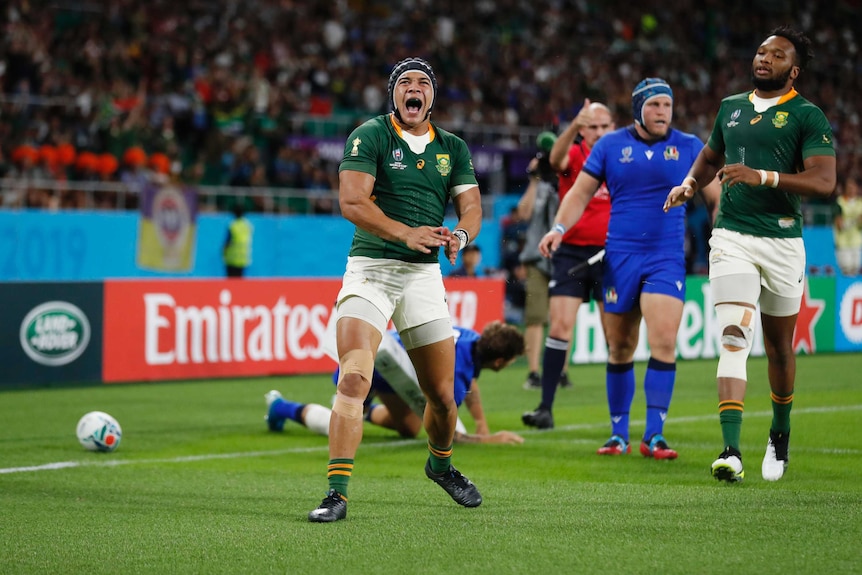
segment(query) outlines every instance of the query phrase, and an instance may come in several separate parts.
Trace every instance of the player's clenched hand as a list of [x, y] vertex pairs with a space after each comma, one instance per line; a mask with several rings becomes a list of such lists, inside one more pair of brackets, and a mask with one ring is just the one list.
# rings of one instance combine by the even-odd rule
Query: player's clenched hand
[[559, 231], [551, 230], [543, 236], [539, 243], [539, 251], [544, 257], [549, 258], [558, 248], [562, 239], [562, 235]]
[[[404, 241], [407, 247], [413, 250], [426, 254], [431, 253], [432, 249], [450, 245], [452, 238], [451, 232], [447, 228], [443, 227], [433, 228], [429, 226], [420, 226], [409, 230]], [[459, 245], [459, 241], [455, 237], [455, 246]]]

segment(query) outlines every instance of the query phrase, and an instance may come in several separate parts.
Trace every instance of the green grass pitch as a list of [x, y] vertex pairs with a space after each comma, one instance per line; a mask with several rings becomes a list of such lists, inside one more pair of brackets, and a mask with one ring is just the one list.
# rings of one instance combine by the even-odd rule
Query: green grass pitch
[[[521, 446], [458, 445], [452, 462], [478, 485], [485, 498], [481, 508], [462, 509], [424, 476], [425, 439], [401, 440], [391, 432], [367, 425], [351, 481], [348, 519], [334, 524], [310, 524], [305, 517], [326, 493], [327, 440], [289, 421], [282, 434], [265, 431], [263, 394], [274, 387], [293, 400], [329, 404], [334, 391], [326, 375], [7, 391], [0, 394], [0, 574], [155, 573], [395, 573], [555, 573], [862, 573], [862, 385], [862, 354], [836, 354], [799, 357], [789, 468], [783, 480], [770, 484], [759, 477], [771, 417], [765, 359], [751, 359], [742, 440], [746, 479], [739, 485], [720, 484], [710, 477], [709, 464], [722, 449], [714, 379], [715, 361], [679, 361], [675, 395], [664, 434], [681, 455], [677, 461], [652, 461], [639, 456], [636, 442], [643, 430], [644, 404], [641, 380], [646, 365], [637, 363], [638, 387], [632, 411], [633, 454], [621, 458], [599, 457], [594, 452], [609, 436], [603, 365], [573, 366], [569, 372], [575, 388], [558, 391], [554, 431], [525, 430], [519, 414], [538, 405], [539, 393], [521, 389], [527, 371], [522, 361], [501, 373], [485, 372], [479, 380], [491, 428], [523, 432], [526, 442]], [[89, 410], [103, 410], [117, 417], [125, 432], [119, 449], [113, 454], [89, 453], [80, 448], [73, 432], [78, 418]], [[472, 427], [465, 409], [461, 418]]]

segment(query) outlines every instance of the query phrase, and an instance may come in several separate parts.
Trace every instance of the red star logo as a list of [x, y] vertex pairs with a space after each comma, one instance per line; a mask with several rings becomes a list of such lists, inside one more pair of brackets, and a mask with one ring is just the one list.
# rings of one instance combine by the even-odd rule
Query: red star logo
[[806, 277], [802, 299], [793, 337], [793, 349], [796, 354], [802, 349], [808, 354], [813, 354], [816, 350], [816, 345], [814, 329], [825, 308], [825, 300], [814, 300], [810, 299], [809, 290], [809, 284]]

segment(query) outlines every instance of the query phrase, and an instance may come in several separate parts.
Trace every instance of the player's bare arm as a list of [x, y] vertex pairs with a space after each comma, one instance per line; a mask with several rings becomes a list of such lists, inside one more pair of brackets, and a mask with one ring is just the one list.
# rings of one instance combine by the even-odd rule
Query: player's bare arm
[[540, 240], [539, 247], [540, 253], [545, 257], [551, 257], [552, 253], [558, 249], [564, 233], [578, 222], [589, 202], [600, 186], [601, 182], [586, 172], [581, 171], [570, 189], [565, 195], [558, 209], [554, 227]]
[[477, 380], [473, 379], [470, 389], [464, 399], [464, 403], [467, 407], [474, 421], [476, 434], [481, 435], [487, 435], [490, 433], [488, 424], [484, 412], [483, 406], [481, 400], [481, 396]]
[[[455, 229], [465, 230], [469, 241], [474, 241], [481, 229], [482, 213], [481, 197], [478, 186], [474, 186], [453, 197], [453, 204], [458, 220]], [[450, 234], [446, 248], [446, 257], [453, 266], [457, 259], [457, 254], [462, 247], [460, 234]]]
[[662, 208], [666, 213], [670, 208], [684, 205], [698, 190], [702, 189], [706, 200], [713, 213], [718, 204], [721, 188], [721, 183], [716, 176], [724, 164], [724, 155], [713, 150], [707, 145], [702, 148], [688, 174], [679, 185], [673, 187], [670, 191]]
[[803, 161], [803, 171], [796, 173], [780, 173], [750, 168], [739, 164], [725, 166], [719, 173], [720, 178], [731, 187], [739, 183], [745, 183], [751, 185], [765, 185], [778, 188], [785, 192], [797, 194], [801, 196], [827, 198], [832, 194], [836, 185], [836, 158], [832, 156], [812, 156]]
[[349, 170], [345, 170], [340, 173], [339, 190], [339, 204], [343, 216], [357, 226], [386, 240], [402, 242], [409, 248], [422, 253], [431, 253], [431, 248], [449, 245], [451, 235], [447, 229], [424, 226], [412, 228], [385, 215], [378, 205], [373, 201], [372, 194], [375, 178], [367, 173]]

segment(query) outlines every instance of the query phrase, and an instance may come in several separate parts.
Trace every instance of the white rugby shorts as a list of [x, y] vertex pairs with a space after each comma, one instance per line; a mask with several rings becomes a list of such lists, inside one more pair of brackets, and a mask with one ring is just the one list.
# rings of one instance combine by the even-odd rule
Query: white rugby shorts
[[[713, 296], [715, 303], [730, 302], [760, 303], [761, 311], [767, 315], [786, 316], [798, 313], [804, 289], [806, 259], [803, 238], [781, 238], [759, 237], [718, 228], [713, 230], [710, 240], [709, 275]], [[749, 282], [739, 276], [756, 276], [760, 281]]]
[[[359, 297], [371, 303], [388, 322], [390, 318], [399, 332], [437, 320], [450, 318], [442, 274], [439, 263], [412, 263], [391, 259], [381, 259], [356, 256], [349, 257], [341, 288], [337, 297], [336, 306], [349, 297]], [[387, 325], [378, 326], [381, 332], [385, 332]]]

